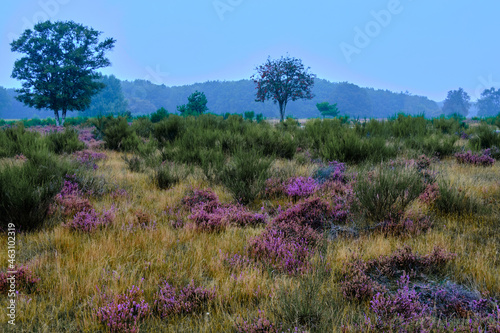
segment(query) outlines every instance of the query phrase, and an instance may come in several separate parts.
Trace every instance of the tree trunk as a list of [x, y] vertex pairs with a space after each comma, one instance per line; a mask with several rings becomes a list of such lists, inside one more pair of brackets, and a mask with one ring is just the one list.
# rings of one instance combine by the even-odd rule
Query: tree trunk
[[286, 105], [283, 101], [279, 101], [280, 115], [280, 122], [283, 122], [284, 121], [285, 109]]
[[56, 126], [59, 126], [59, 114], [57, 110], [54, 110], [54, 115], [56, 123]]
[[62, 112], [62, 119], [61, 126], [63, 126], [65, 121], [66, 115], [66, 109], [63, 109]]

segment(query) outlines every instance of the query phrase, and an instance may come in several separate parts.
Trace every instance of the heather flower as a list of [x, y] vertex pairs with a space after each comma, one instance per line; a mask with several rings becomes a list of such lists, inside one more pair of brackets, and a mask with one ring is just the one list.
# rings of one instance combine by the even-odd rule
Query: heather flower
[[259, 314], [257, 318], [251, 322], [245, 321], [240, 317], [237, 319], [235, 324], [237, 332], [242, 333], [278, 333], [282, 331], [279, 326], [270, 322], [266, 317], [263, 311], [259, 310]]
[[343, 183], [347, 183], [346, 173], [345, 175], [346, 168], [346, 164], [335, 161], [328, 162], [328, 166], [319, 168], [315, 173], [313, 177], [320, 185], [328, 181], [337, 181]]
[[482, 155], [478, 155], [474, 154], [470, 151], [468, 151], [465, 153], [459, 153], [455, 154], [456, 161], [460, 164], [467, 164], [477, 166], [491, 166], [495, 163], [495, 159], [490, 156], [489, 150], [485, 150]]
[[303, 177], [295, 177], [297, 178], [292, 178], [288, 180], [285, 186], [285, 192], [287, 196], [295, 198], [295, 199], [303, 197], [307, 197], [313, 194], [318, 188], [318, 183], [311, 177], [307, 178]]
[[132, 286], [126, 293], [119, 295], [112, 301], [97, 310], [97, 319], [112, 332], [120, 333], [125, 332], [133, 333], [138, 332], [138, 326], [140, 321], [149, 316], [150, 312], [149, 304], [143, 299], [143, 291], [136, 286]]
[[215, 290], [201, 287], [195, 287], [193, 280], [187, 287], [180, 288], [176, 288], [172, 286], [165, 280], [162, 286], [155, 296], [155, 311], [163, 318], [173, 315], [182, 314], [188, 314], [197, 311], [209, 302], [214, 299], [216, 295]]
[[426, 204], [431, 205], [439, 198], [440, 194], [439, 189], [439, 185], [435, 182], [432, 183], [427, 185], [422, 194], [420, 194], [419, 199], [422, 202]]
[[283, 181], [281, 179], [273, 177], [266, 180], [265, 185], [265, 196], [268, 198], [275, 198], [280, 196], [284, 194], [285, 192], [285, 185]]
[[10, 278], [15, 275], [15, 288], [16, 292], [32, 293], [36, 291], [37, 285], [40, 280], [31, 270], [28, 266], [24, 265], [15, 265], [13, 269], [8, 269], [8, 271], [12, 271], [17, 273], [12, 274], [7, 272], [0, 272], [0, 294], [5, 294], [9, 293], [11, 282]]
[[93, 232], [98, 229], [102, 227], [111, 224], [115, 217], [114, 210], [114, 206], [111, 209], [98, 213], [93, 209], [85, 211], [78, 212], [71, 221], [64, 225], [65, 226], [74, 231]]
[[73, 155], [73, 156], [77, 162], [89, 168], [96, 170], [98, 167], [96, 163], [97, 161], [106, 159], [107, 157], [105, 153], [96, 152], [91, 150], [84, 150], [82, 151], [76, 151]]
[[182, 203], [186, 208], [190, 209], [194, 208], [200, 204], [213, 202], [215, 203], [219, 203], [219, 199], [217, 195], [210, 189], [203, 190], [199, 189], [194, 189], [191, 193], [182, 199]]
[[342, 272], [343, 279], [342, 279], [340, 288], [345, 298], [351, 300], [362, 300], [371, 298], [378, 287], [376, 284], [366, 273], [368, 269], [367, 264], [358, 256], [356, 255], [343, 265]]

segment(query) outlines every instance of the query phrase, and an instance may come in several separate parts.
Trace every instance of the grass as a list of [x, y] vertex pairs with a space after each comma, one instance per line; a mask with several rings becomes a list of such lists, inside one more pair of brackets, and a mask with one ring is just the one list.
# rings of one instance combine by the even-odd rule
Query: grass
[[[328, 242], [321, 259], [318, 252], [312, 260], [312, 272], [303, 276], [290, 276], [273, 272], [261, 267], [231, 268], [224, 264], [223, 254], [243, 253], [249, 240], [263, 231], [265, 227], [245, 228], [230, 227], [222, 233], [202, 233], [187, 227], [176, 229], [171, 226], [167, 208], [179, 207], [182, 199], [191, 188], [211, 188], [223, 203], [234, 202], [233, 195], [223, 186], [210, 184], [200, 169], [195, 168], [170, 189], [157, 189], [147, 172], [131, 172], [119, 152], [107, 151], [108, 160], [98, 162], [97, 174], [127, 190], [128, 196], [113, 199], [109, 194], [92, 202], [97, 210], [114, 206], [116, 217], [112, 226], [92, 234], [74, 233], [60, 225], [62, 221], [47, 221], [50, 227], [34, 232], [17, 234], [16, 261], [28, 264], [41, 279], [37, 293], [19, 296], [17, 300], [16, 332], [92, 332], [104, 331], [95, 318], [95, 310], [103, 304], [102, 293], [113, 295], [126, 292], [133, 284], [144, 290], [144, 297], [152, 307], [154, 296], [164, 279], [178, 286], [185, 286], [192, 280], [198, 285], [217, 290], [216, 298], [204, 308], [191, 314], [174, 316], [166, 320], [151, 315], [140, 324], [140, 332], [234, 332], [236, 322], [241, 319], [251, 321], [258, 317], [258, 310], [263, 310], [270, 321], [283, 323], [284, 328], [304, 325], [317, 332], [340, 332], [342, 325], [350, 325], [363, 320], [363, 313], [369, 312], [369, 302], [357, 303], [344, 300], [339, 286], [344, 263], [354, 251], [366, 260], [390, 254], [404, 245], [410, 245], [417, 253], [429, 253], [437, 245], [457, 254], [457, 259], [446, 266], [442, 277], [493, 297], [500, 298], [500, 164], [487, 168], [477, 168], [459, 165], [451, 158], [432, 164], [440, 177], [461, 188], [490, 209], [487, 213], [452, 214], [435, 213], [428, 207], [423, 207], [423, 212], [430, 215], [434, 222], [431, 230], [418, 236], [402, 238], [378, 233], [363, 233], [357, 238], [340, 237]], [[274, 159], [270, 174], [284, 177], [312, 175], [316, 166], [291, 160]], [[156, 229], [127, 228], [138, 209], [147, 212], [156, 222]], [[9, 299], [0, 295], [0, 307], [5, 310]], [[0, 251], [0, 263], [7, 263], [7, 251]], [[0, 326], [8, 328], [6, 316], [1, 315]], [[251, 208], [257, 210], [262, 202], [253, 202]], [[362, 167], [351, 166], [350, 172], [360, 171]], [[6, 245], [7, 237], [2, 234], [0, 242]], [[188, 212], [182, 212], [182, 219], [187, 220]], [[325, 261], [330, 270], [324, 273]]]

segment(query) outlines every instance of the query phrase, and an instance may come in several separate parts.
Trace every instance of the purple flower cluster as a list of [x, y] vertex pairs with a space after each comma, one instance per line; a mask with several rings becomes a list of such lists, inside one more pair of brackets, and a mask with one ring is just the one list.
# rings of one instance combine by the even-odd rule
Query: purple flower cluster
[[375, 291], [380, 289], [380, 286], [367, 275], [368, 266], [358, 255], [354, 255], [350, 260], [344, 263], [342, 270], [342, 275], [343, 279], [340, 284], [340, 288], [345, 298], [349, 300], [363, 300], [371, 298], [374, 294]]
[[97, 152], [91, 150], [85, 149], [87, 150], [80, 151], [76, 151], [73, 155], [77, 162], [85, 166], [86, 167], [91, 168], [95, 170], [99, 167], [97, 165], [95, 162], [102, 160], [107, 158], [107, 155], [105, 153]]
[[172, 286], [166, 281], [164, 281], [163, 285], [155, 296], [155, 311], [163, 318], [173, 315], [180, 314], [187, 314], [198, 310], [215, 298], [216, 294], [214, 289], [209, 289], [201, 287], [195, 287], [193, 280], [189, 285], [182, 288], [176, 288]]
[[306, 178], [307, 177], [295, 177], [289, 179], [284, 186], [286, 195], [295, 199], [311, 196], [315, 192], [319, 189], [319, 185], [316, 180], [310, 177]]
[[187, 217], [194, 222], [196, 229], [209, 232], [219, 232], [224, 230], [229, 225], [234, 225], [243, 227], [248, 226], [254, 226], [265, 223], [267, 218], [264, 214], [253, 213], [247, 210], [244, 206], [240, 205], [222, 204], [214, 192], [208, 191], [195, 190], [192, 195], [182, 199], [185, 206], [191, 209], [191, 214]]
[[60, 210], [63, 216], [68, 217], [73, 216], [79, 212], [92, 210], [93, 206], [88, 199], [83, 197], [83, 192], [79, 189], [79, 185], [75, 182], [70, 180], [65, 180], [63, 186], [61, 190], [55, 197], [55, 206], [51, 205], [50, 212], [53, 214], [56, 210]]
[[12, 274], [5, 272], [0, 272], [0, 294], [5, 294], [9, 292], [11, 285], [10, 279], [14, 274], [15, 278], [15, 288], [16, 292], [22, 291], [25, 293], [31, 293], [36, 291], [37, 285], [40, 280], [30, 269], [27, 265], [15, 265], [14, 269], [9, 269], [9, 271], [13, 271], [17, 273]]
[[240, 318], [238, 318], [235, 324], [235, 327], [238, 333], [278, 333], [282, 331], [280, 327], [270, 322], [266, 317], [264, 312], [259, 309], [259, 315], [254, 321], [250, 322], [244, 320]]
[[34, 126], [27, 128], [27, 131], [33, 132], [37, 132], [43, 135], [46, 135], [51, 133], [64, 132], [65, 128], [63, 126], [59, 126], [51, 125], [43, 126], [37, 125], [39, 126]]
[[407, 217], [401, 217], [398, 213], [396, 217], [391, 216], [385, 221], [379, 224], [376, 228], [382, 232], [382, 233], [395, 236], [406, 236], [413, 235], [411, 236], [419, 235], [431, 228], [433, 224], [431, 220], [428, 216], [422, 216], [413, 218]]
[[471, 151], [467, 151], [466, 153], [459, 153], [455, 154], [456, 161], [460, 164], [467, 164], [477, 166], [492, 166], [495, 162], [495, 158], [491, 157], [488, 150], [485, 150], [482, 155], [477, 154], [477, 155], [472, 153]]
[[326, 226], [333, 221], [339, 221], [345, 218], [344, 214], [338, 209], [332, 209], [327, 202], [319, 198], [311, 198], [304, 200], [284, 211], [280, 212], [278, 216], [268, 225], [262, 234], [250, 240], [248, 248], [249, 256], [267, 265], [280, 272], [284, 272], [292, 275], [306, 272], [308, 269], [308, 260], [314, 253], [313, 249], [320, 239], [323, 231]]
[[114, 300], [97, 310], [97, 318], [109, 331], [118, 333], [125, 332], [133, 333], [138, 332], [138, 326], [140, 321], [150, 315], [150, 308], [148, 303], [143, 298], [143, 291], [138, 288], [140, 287], [133, 286], [124, 294], [118, 295]]
[[108, 225], [112, 223], [115, 217], [114, 210], [114, 206], [108, 210], [98, 213], [93, 209], [81, 211], [76, 214], [71, 221], [64, 225], [71, 230], [75, 231], [88, 232], [88, 233], [93, 232], [102, 227]]
[[79, 140], [83, 142], [89, 149], [97, 149], [101, 147], [104, 143], [104, 141], [100, 140], [96, 140], [93, 134], [93, 132], [92, 128], [84, 128], [79, 131]]
[[439, 185], [435, 182], [428, 184], [422, 193], [420, 194], [419, 199], [422, 202], [428, 205], [432, 205], [439, 197], [440, 196]]
[[[223, 261], [224, 265], [232, 269], [236, 270], [248, 267], [253, 265], [254, 263], [249, 257], [245, 255], [241, 255], [237, 253], [230, 256], [231, 255], [226, 254], [222, 255], [222, 263]], [[221, 251], [219, 252], [222, 254]]]
[[284, 183], [281, 179], [274, 177], [267, 179], [265, 183], [265, 196], [268, 198], [273, 198], [278, 197], [284, 194], [285, 192], [285, 185]]

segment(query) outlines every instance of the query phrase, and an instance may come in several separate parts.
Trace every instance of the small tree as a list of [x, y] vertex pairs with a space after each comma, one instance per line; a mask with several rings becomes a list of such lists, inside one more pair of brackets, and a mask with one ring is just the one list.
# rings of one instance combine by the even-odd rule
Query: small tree
[[105, 52], [111, 50], [114, 46], [115, 40], [109, 37], [100, 43], [98, 37], [102, 33], [71, 21], [67, 22], [53, 22], [47, 21], [36, 24], [32, 30], [28, 29], [17, 39], [10, 44], [12, 51], [27, 54], [15, 62], [12, 77], [23, 81], [22, 88], [16, 91], [20, 94], [15, 98], [31, 107], [38, 109], [46, 108], [53, 111], [57, 123], [59, 126], [59, 111], [62, 111], [62, 124], [66, 116], [66, 112], [74, 110], [82, 111], [90, 107], [91, 97], [103, 88], [104, 84], [97, 81], [101, 76], [96, 70], [110, 65], [110, 61], [104, 56]]
[[207, 99], [204, 93], [196, 91], [188, 97], [188, 105], [182, 105], [177, 107], [178, 112], [185, 116], [192, 115], [200, 115], [207, 111], [208, 111], [207, 105]]
[[469, 111], [470, 105], [470, 97], [461, 87], [457, 90], [453, 90], [448, 92], [447, 97], [444, 103], [442, 110], [445, 115], [450, 115], [456, 113], [463, 116], [467, 116]]
[[274, 60], [268, 59], [266, 63], [256, 68], [258, 73], [251, 77], [257, 85], [256, 101], [261, 102], [270, 99], [279, 104], [280, 114], [280, 121], [283, 122], [285, 115], [286, 104], [290, 101], [294, 101], [300, 99], [312, 99], [313, 97], [311, 90], [314, 84], [315, 75], [308, 72], [309, 68], [305, 69], [301, 60], [287, 56], [280, 59]]
[[317, 103], [316, 106], [324, 118], [326, 116], [336, 117], [339, 113], [339, 111], [336, 103], [332, 105], [329, 104], [329, 102], [325, 102], [321, 103]]

